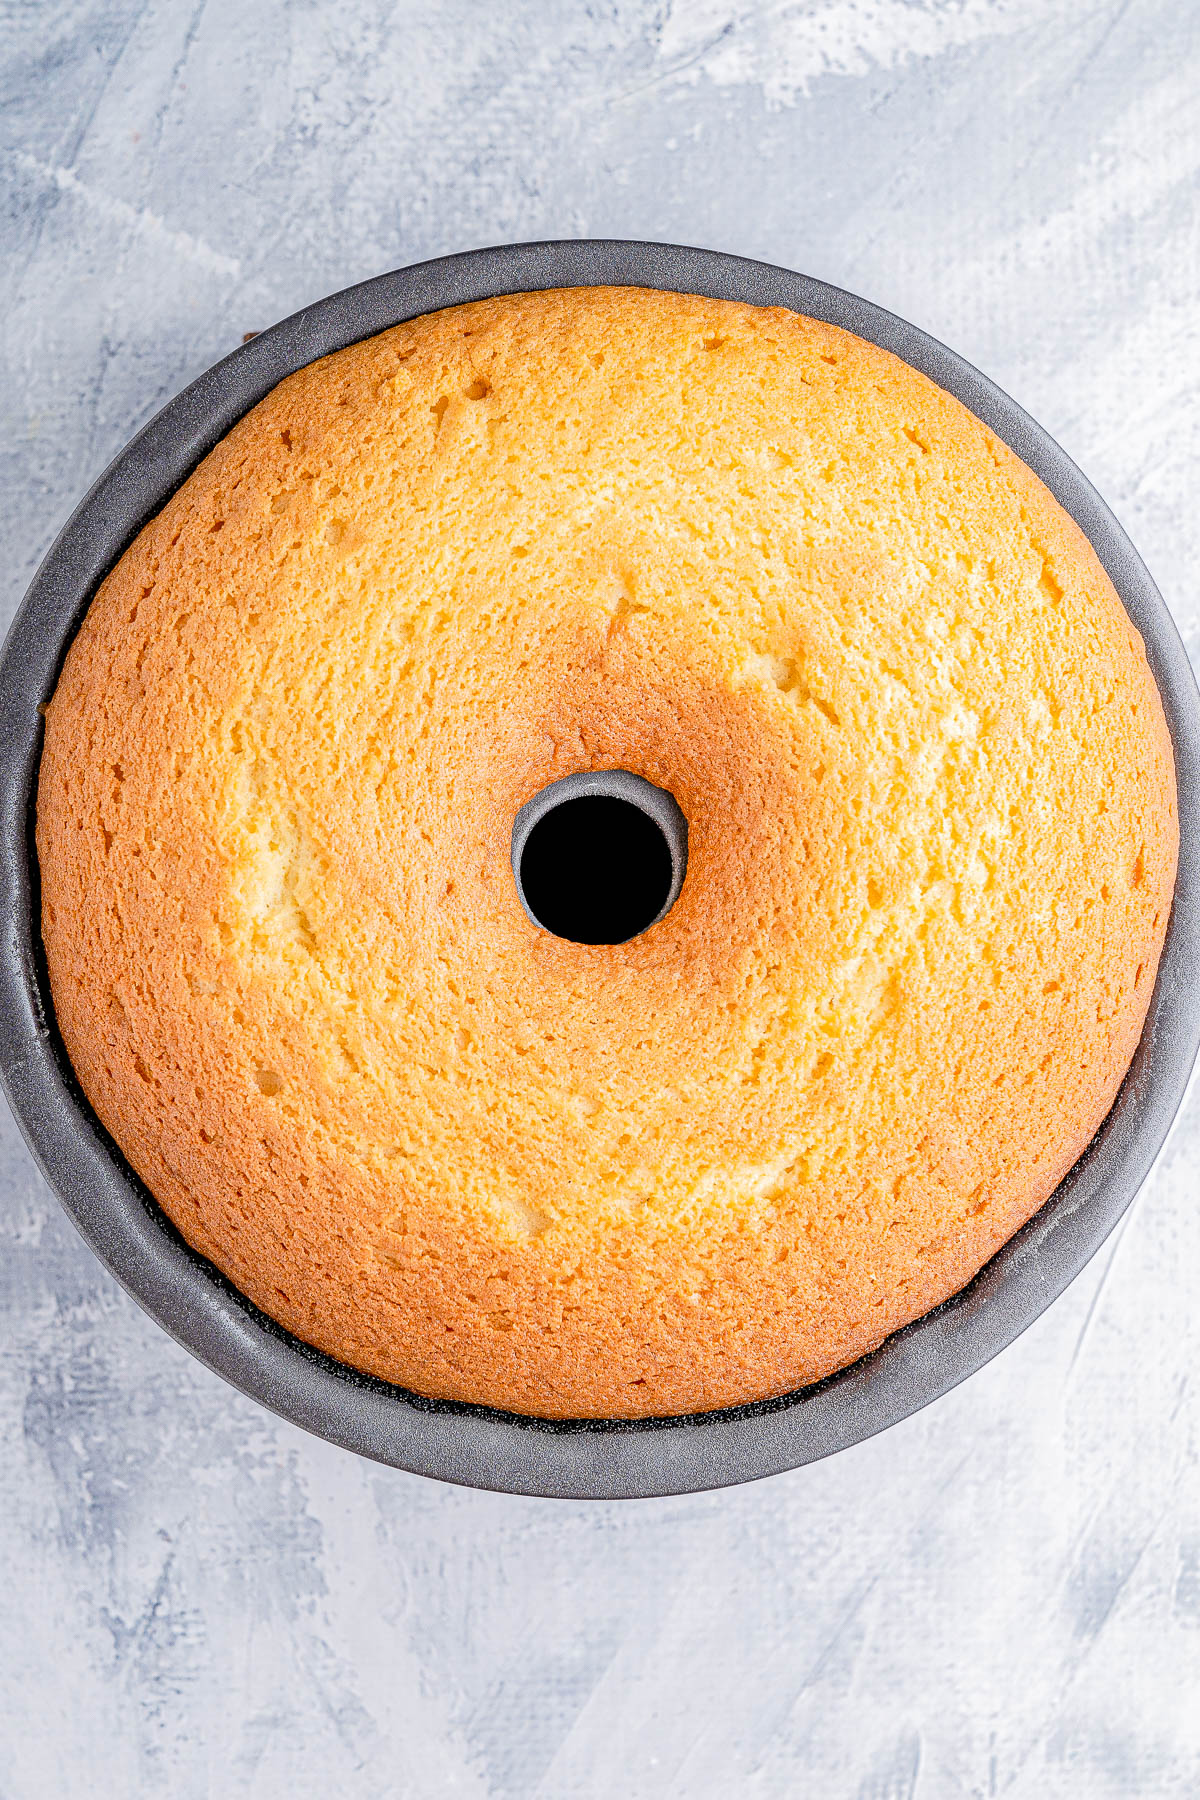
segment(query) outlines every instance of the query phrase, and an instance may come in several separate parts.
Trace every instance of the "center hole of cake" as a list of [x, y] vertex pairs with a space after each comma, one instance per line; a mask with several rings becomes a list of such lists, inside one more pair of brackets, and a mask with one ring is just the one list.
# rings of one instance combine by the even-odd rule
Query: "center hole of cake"
[[686, 853], [686, 825], [670, 794], [625, 771], [612, 771], [555, 782], [522, 809], [514, 829], [513, 871], [525, 910], [534, 923], [562, 939], [589, 945], [625, 943], [658, 921], [673, 904], [681, 886]]

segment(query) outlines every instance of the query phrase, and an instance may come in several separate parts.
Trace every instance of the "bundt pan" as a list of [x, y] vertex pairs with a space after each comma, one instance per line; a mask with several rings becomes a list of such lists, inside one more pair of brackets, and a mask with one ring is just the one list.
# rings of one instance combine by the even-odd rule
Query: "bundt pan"
[[[498, 247], [437, 260], [371, 280], [318, 302], [258, 335], [203, 375], [147, 425], [101, 477], [67, 523], [37, 575], [8, 637], [0, 670], [0, 1067], [11, 1103], [36, 1159], [89, 1245], [130, 1294], [183, 1345], [237, 1388], [302, 1427], [383, 1463], [432, 1477], [514, 1493], [577, 1498], [644, 1497], [716, 1488], [793, 1468], [863, 1440], [943, 1394], [1015, 1339], [1083, 1268], [1140, 1189], [1181, 1103], [1200, 1037], [1200, 696], [1178, 633], [1140, 558], [1088, 482], [1042, 430], [970, 365], [911, 325], [853, 295], [786, 270], [705, 250], [605, 240]], [[33, 826], [43, 704], [51, 696], [66, 648], [97, 587], [135, 535], [238, 419], [282, 379], [314, 359], [426, 312], [507, 292], [599, 284], [642, 286], [793, 309], [849, 330], [891, 351], [957, 397], [1037, 473], [1089, 538], [1144, 640], [1174, 741], [1182, 844], [1173, 912], [1144, 1035], [1117, 1101], [1087, 1151], [1050, 1200], [959, 1295], [832, 1378], [782, 1399], [698, 1416], [632, 1421], [539, 1421], [481, 1407], [430, 1401], [337, 1364], [277, 1327], [186, 1245], [109, 1139], [82, 1095], [57, 1033], [39, 936], [39, 889]]]

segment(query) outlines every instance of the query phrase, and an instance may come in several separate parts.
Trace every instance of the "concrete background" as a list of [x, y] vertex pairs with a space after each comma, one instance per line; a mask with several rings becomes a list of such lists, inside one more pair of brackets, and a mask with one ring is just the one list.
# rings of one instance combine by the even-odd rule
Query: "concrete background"
[[[456, 1491], [370, 1466], [279, 1423], [211, 1377], [134, 1309], [76, 1240], [4, 1115], [0, 1148], [0, 1797], [261, 1796], [813, 1797], [817, 1800], [1189, 1796], [1200, 1792], [1200, 1309], [1200, 1103], [1193, 1102], [1164, 1161], [1115, 1237], [1060, 1303], [983, 1374], [903, 1426], [830, 1462], [745, 1489], [679, 1501], [570, 1505]], [[4, 102], [3, 623], [74, 499], [164, 399], [253, 330], [331, 289], [410, 260], [497, 240], [609, 233], [707, 244], [788, 264], [863, 292], [943, 337], [991, 374], [1068, 446], [1132, 532], [1198, 656], [1200, 539], [1200, 14], [1184, 0], [526, 0], [199, 0], [0, 0], [0, 97]]]

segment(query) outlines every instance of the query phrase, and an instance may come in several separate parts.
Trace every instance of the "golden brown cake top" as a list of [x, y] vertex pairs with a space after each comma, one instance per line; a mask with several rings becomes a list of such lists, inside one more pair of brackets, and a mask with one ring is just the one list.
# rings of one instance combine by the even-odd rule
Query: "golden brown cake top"
[[[300, 370], [246, 416], [143, 532], [102, 587], [72, 647], [49, 712], [37, 818], [46, 946], [59, 1025], [89, 1100], [186, 1237], [272, 1316], [337, 1358], [425, 1393], [562, 1416], [687, 1412], [781, 1393], [832, 1371], [957, 1290], [1051, 1192], [1107, 1112], [1139, 1036], [1166, 927], [1177, 853], [1171, 744], [1141, 644], [1088, 543], [1031, 472], [953, 399], [881, 349], [789, 312], [638, 290], [583, 289], [499, 298], [418, 319]], [[555, 777], [605, 767], [633, 770], [674, 794], [689, 822], [688, 878], [668, 916], [626, 945], [579, 945], [539, 930], [521, 910], [508, 857], [516, 809]]]

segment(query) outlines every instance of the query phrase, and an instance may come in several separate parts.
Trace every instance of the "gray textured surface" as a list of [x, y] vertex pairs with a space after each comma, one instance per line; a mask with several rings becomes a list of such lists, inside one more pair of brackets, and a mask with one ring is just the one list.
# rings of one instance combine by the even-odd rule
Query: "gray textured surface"
[[[812, 1795], [816, 1799], [1190, 1795], [1200, 1790], [1200, 1485], [1195, 1275], [1200, 1258], [1200, 1105], [1194, 1100], [1163, 1162], [1113, 1241], [1055, 1309], [983, 1374], [914, 1420], [832, 1461], [755, 1487], [686, 1501], [563, 1505], [450, 1490], [364, 1465], [273, 1420], [201, 1370], [135, 1311], [77, 1243], [3, 1120], [0, 1519], [7, 1589], [0, 1615], [0, 1795], [295, 1795], [646, 1796]], [[318, 5], [18, 5], [0, 0], [6, 133], [4, 617], [81, 488], [152, 410], [245, 332], [378, 268], [483, 241], [589, 232], [701, 241], [808, 269], [894, 307], [971, 356], [1062, 439], [1126, 522], [1198, 654], [1200, 532], [1190, 479], [1200, 448], [1200, 28], [1177, 0], [1051, 6], [1044, 0], [826, 0], [822, 3]]]

